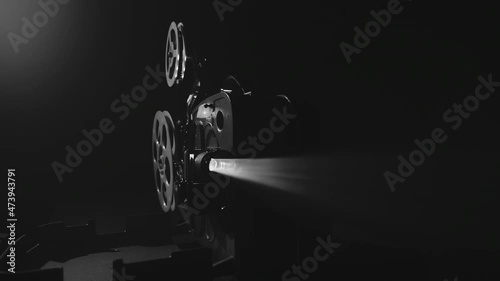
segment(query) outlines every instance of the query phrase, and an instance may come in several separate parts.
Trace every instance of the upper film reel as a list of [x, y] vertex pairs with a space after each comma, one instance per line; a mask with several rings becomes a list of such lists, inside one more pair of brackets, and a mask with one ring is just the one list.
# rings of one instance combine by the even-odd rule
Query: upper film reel
[[173, 87], [174, 85], [179, 83], [183, 80], [186, 68], [186, 59], [187, 61], [186, 52], [184, 34], [184, 25], [181, 23], [177, 24], [173, 21], [170, 25], [167, 36], [165, 60], [165, 64], [167, 83], [169, 87]]

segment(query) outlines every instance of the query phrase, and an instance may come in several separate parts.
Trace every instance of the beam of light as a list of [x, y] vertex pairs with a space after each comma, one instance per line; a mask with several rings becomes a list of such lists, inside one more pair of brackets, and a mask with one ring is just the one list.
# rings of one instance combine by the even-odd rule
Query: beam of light
[[300, 195], [307, 195], [315, 197], [322, 196], [334, 177], [333, 173], [326, 173], [324, 169], [328, 167], [323, 159], [312, 158], [295, 157], [291, 158], [275, 158], [253, 159], [211, 159], [209, 166], [209, 171], [218, 173], [242, 180], [247, 181]]

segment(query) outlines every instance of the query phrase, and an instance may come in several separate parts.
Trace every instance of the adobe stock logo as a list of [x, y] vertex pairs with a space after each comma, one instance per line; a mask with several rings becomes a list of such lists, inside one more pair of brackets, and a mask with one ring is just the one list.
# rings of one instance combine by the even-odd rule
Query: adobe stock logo
[[32, 16], [32, 21], [25, 17], [22, 17], [21, 21], [24, 23], [21, 29], [21, 36], [13, 32], [8, 32], [7, 37], [13, 48], [15, 53], [18, 54], [19, 52], [19, 46], [22, 44], [26, 44], [38, 34], [39, 29], [45, 26], [49, 21], [49, 17], [53, 18], [59, 13], [60, 9], [60, 5], [68, 4], [70, 0], [41, 0], [37, 3], [42, 9], [38, 11]]
[[256, 157], [259, 151], [263, 151], [266, 147], [266, 145], [270, 144], [274, 139], [275, 134], [279, 133], [285, 130], [285, 127], [289, 125], [297, 116], [296, 114], [292, 114], [288, 113], [286, 105], [281, 112], [277, 109], [273, 108], [272, 112], [276, 115], [272, 117], [269, 123], [269, 126], [260, 130], [256, 136], [248, 136], [247, 140], [240, 143], [237, 148], [237, 152], [242, 156], [247, 156], [252, 159]]
[[136, 277], [137, 276], [127, 275], [125, 268], [126, 267], [123, 267], [120, 272], [116, 270], [113, 270], [113, 281], [130, 281], [135, 279]]
[[348, 64], [350, 64], [352, 60], [351, 57], [354, 54], [360, 54], [362, 49], [367, 47], [371, 41], [370, 37], [371, 38], [377, 37], [381, 31], [381, 27], [387, 27], [390, 23], [393, 15], [397, 15], [403, 11], [403, 6], [399, 5], [401, 4], [399, 0], [390, 0], [387, 5], [387, 10], [380, 10], [378, 13], [373, 10], [369, 12], [375, 20], [370, 21], [365, 24], [364, 32], [357, 26], [354, 27], [355, 34], [354, 39], [353, 38], [355, 47], [343, 41], [339, 45], [339, 46]]
[[[91, 154], [103, 141], [105, 137], [113, 132], [116, 128], [115, 123], [112, 119], [107, 117], [101, 119], [98, 123], [98, 127], [90, 130], [83, 129], [81, 133], [85, 137], [76, 144], [76, 149], [68, 145], [65, 148], [67, 153], [63, 163], [56, 161], [51, 162], [51, 166], [59, 182], [63, 183], [63, 175], [67, 173], [71, 173], [82, 163], [83, 159]], [[155, 69], [150, 66], [145, 67], [147, 74], [142, 79], [142, 83], [138, 84], [130, 90], [130, 94], [121, 94], [120, 98], [115, 99], [110, 106], [111, 112], [117, 114], [118, 119], [123, 121], [130, 116], [132, 110], [136, 108], [147, 98], [148, 94], [156, 89], [165, 79], [165, 73], [161, 71], [161, 65], [157, 64]]]
[[[410, 152], [407, 159], [400, 154], [397, 158], [399, 162], [396, 174], [388, 170], [384, 172], [384, 177], [391, 191], [395, 193], [395, 187], [396, 183], [403, 183], [415, 172], [416, 168], [423, 165], [427, 158], [434, 154], [439, 144], [443, 144], [449, 138], [444, 128], [438, 127], [432, 130], [430, 137], [422, 140], [415, 139], [414, 143], [417, 148]], [[447, 109], [442, 116], [444, 122], [450, 126], [449, 131], [455, 131], [460, 128], [465, 120], [471, 118], [472, 114], [480, 107], [481, 102], [488, 100], [497, 90], [496, 88], [500, 88], [500, 81], [494, 81], [491, 72], [486, 78], [480, 75], [477, 78], [479, 82], [476, 87], [474, 93], [464, 98], [460, 104], [454, 103], [452, 107]]]
[[244, 1], [242, 0], [226, 0], [227, 3], [221, 0], [213, 0], [212, 4], [221, 22], [225, 21], [224, 20], [224, 13], [227, 12], [231, 12]]
[[[332, 243], [331, 234], [327, 236], [326, 241], [319, 237], [315, 240], [320, 244], [315, 248], [313, 252], [313, 256], [307, 257], [302, 261], [302, 266], [294, 265], [292, 266], [292, 270], [286, 270], [282, 275], [282, 281], [296, 281], [307, 280], [313, 272], [317, 271], [320, 262], [326, 261], [333, 253], [335, 248], [336, 249], [342, 245], [339, 243]], [[302, 269], [305, 271], [303, 273]]]

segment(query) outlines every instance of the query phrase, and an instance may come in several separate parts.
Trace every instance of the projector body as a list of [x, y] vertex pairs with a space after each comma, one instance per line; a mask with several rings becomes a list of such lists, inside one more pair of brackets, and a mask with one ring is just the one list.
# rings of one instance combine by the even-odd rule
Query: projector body
[[[276, 111], [290, 105], [289, 99], [282, 95], [268, 97], [254, 94], [244, 89], [236, 78], [229, 76], [218, 85], [213, 76], [209, 80], [203, 75], [205, 59], [198, 59], [187, 52], [184, 28], [182, 23], [177, 24], [173, 22], [168, 33], [165, 65], [168, 87], [174, 87], [187, 96], [185, 104], [180, 105], [186, 109], [186, 113], [174, 119], [168, 111], [158, 111], [154, 118], [152, 139], [153, 164], [156, 188], [160, 205], [163, 211], [172, 213], [176, 226], [182, 225], [185, 231], [194, 235], [200, 244], [212, 249], [214, 262], [233, 260], [237, 255], [235, 237], [247, 232], [248, 224], [242, 226], [240, 218], [247, 196], [236, 195], [236, 180], [210, 171], [209, 167], [211, 159], [248, 158], [256, 157], [247, 154], [250, 137], [269, 125], [270, 120], [274, 120]], [[274, 136], [273, 144], [267, 144], [268, 151], [278, 151], [277, 147], [284, 147], [282, 141], [286, 135]], [[265, 155], [266, 151], [261, 149], [258, 156]], [[214, 85], [216, 87], [206, 87], [207, 84]]]

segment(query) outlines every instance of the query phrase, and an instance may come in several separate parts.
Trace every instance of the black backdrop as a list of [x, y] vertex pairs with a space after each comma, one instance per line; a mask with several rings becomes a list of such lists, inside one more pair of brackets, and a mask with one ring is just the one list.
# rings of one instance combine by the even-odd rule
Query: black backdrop
[[[498, 123], [500, 99], [494, 94], [455, 132], [449, 132], [449, 138], [424, 165], [392, 195], [382, 175], [385, 170], [396, 170], [398, 154], [406, 155], [415, 148], [412, 140], [429, 137], [435, 127], [445, 127], [441, 113], [474, 92], [479, 75], [493, 74], [493, 80], [500, 80], [498, 69], [500, 44], [496, 8], [470, 1], [441, 4], [419, 1], [403, 2], [404, 10], [358, 55], [353, 55], [351, 64], [346, 63], [338, 44], [343, 41], [352, 44], [355, 26], [363, 27], [372, 18], [369, 11], [385, 8], [387, 1], [354, 2], [350, 1], [244, 1], [221, 22], [210, 1], [73, 1], [63, 6], [57, 15], [15, 54], [6, 36], [9, 31], [20, 33], [23, 15], [29, 17], [39, 9], [35, 1], [2, 1], [2, 29], [0, 73], [3, 120], [3, 166], [17, 168], [17, 211], [23, 228], [77, 215], [93, 217], [101, 212], [127, 214], [159, 211], [153, 186], [150, 140], [152, 120], [155, 112], [161, 108], [180, 115], [183, 97], [162, 82], [123, 122], [109, 109], [112, 102], [141, 82], [147, 66], [163, 65], [166, 33], [171, 20], [184, 22], [190, 37], [188, 43], [209, 59], [214, 80], [232, 72], [242, 77], [249, 88], [265, 95], [285, 93], [301, 104], [308, 104], [314, 122], [304, 134], [309, 140], [307, 149], [322, 153], [352, 152], [358, 155], [350, 165], [351, 169], [341, 175], [363, 185], [345, 189], [344, 211], [364, 215], [372, 232], [384, 233], [377, 227], [379, 220], [396, 228], [401, 224], [415, 227], [426, 243], [459, 247], [465, 243], [472, 248], [498, 248], [497, 206], [498, 190]], [[51, 167], [53, 161], [64, 162], [66, 144], [73, 147], [84, 138], [80, 131], [98, 128], [99, 119], [110, 117], [117, 127], [81, 164], [60, 183]], [[365, 172], [378, 178], [363, 177]]]

